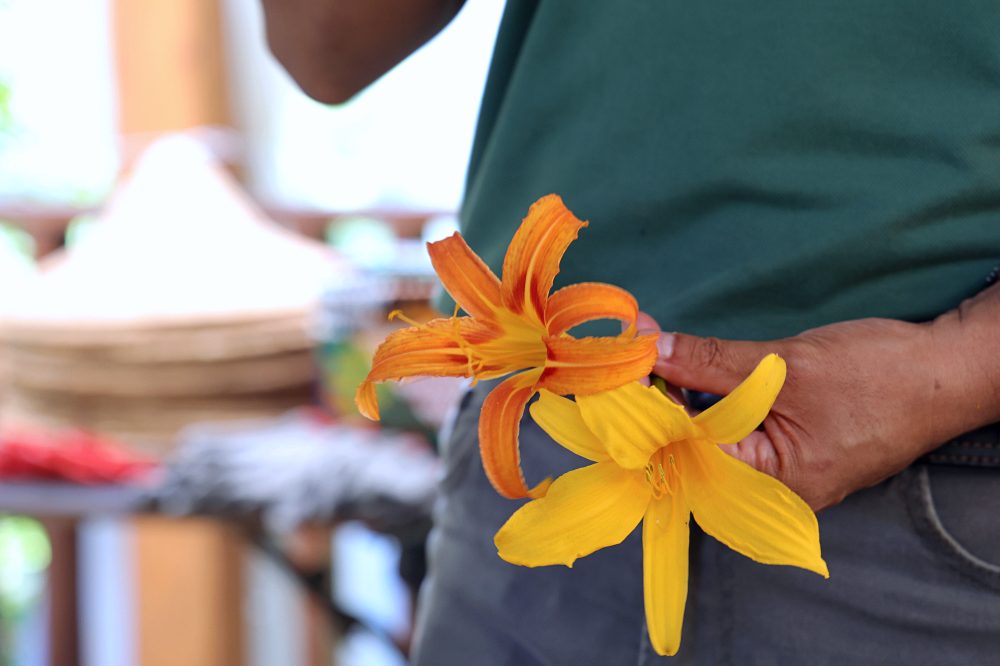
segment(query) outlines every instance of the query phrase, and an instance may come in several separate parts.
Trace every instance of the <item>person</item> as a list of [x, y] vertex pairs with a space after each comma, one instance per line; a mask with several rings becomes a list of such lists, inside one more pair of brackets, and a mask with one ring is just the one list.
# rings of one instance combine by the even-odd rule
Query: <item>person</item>
[[[1000, 429], [1000, 288], [983, 282], [1000, 258], [1000, 114], [1000, 5], [992, 0], [850, 0], [846, 2], [741, 1], [576, 3], [569, 0], [509, 0], [502, 19], [474, 143], [461, 218], [464, 236], [497, 272], [507, 243], [532, 200], [557, 192], [578, 216], [591, 222], [567, 253], [557, 285], [589, 280], [615, 283], [631, 291], [648, 314], [643, 327], [661, 332], [656, 373], [678, 387], [716, 394], [728, 392], [770, 351], [786, 358], [789, 378], [763, 428], [730, 452], [790, 486], [817, 510], [829, 581], [796, 569], [755, 564], [694, 532], [689, 599], [678, 663], [713, 664], [993, 664], [1000, 648]], [[519, 505], [494, 494], [476, 461], [476, 417], [489, 382], [466, 395], [445, 454], [448, 472], [431, 549], [431, 577], [421, 600], [415, 661], [420, 666], [458, 664], [656, 664], [643, 623], [639, 536], [565, 567], [517, 568], [498, 559], [491, 536]], [[343, 102], [426, 41], [453, 17], [463, 3], [449, 0], [263, 0], [271, 49], [307, 93], [326, 103]], [[524, 419], [520, 447], [529, 484], [582, 464]]]

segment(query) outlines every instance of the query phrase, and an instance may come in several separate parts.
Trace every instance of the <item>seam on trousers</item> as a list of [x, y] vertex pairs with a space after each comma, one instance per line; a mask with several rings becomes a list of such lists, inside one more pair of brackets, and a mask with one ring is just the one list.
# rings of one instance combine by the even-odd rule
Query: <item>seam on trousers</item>
[[976, 449], [987, 449], [1000, 451], [1000, 444], [993, 442], [988, 442], [980, 440], [971, 440], [955, 439], [947, 443], [946, 446], [963, 446]]
[[1000, 423], [994, 423], [958, 436], [925, 455], [922, 460], [930, 463], [960, 466], [989, 467], [1000, 467]]
[[934, 506], [927, 465], [921, 465], [907, 470], [909, 476], [905, 489], [907, 509], [914, 527], [923, 542], [923, 546], [935, 557], [942, 561], [958, 573], [984, 585], [1000, 590], [1000, 567], [985, 561], [970, 552], [949, 533], [941, 521]]
[[647, 666], [653, 663], [654, 655], [647, 633], [645, 622], [645, 618], [643, 618], [643, 622], [641, 623], [640, 640], [638, 655], [637, 666]]
[[723, 610], [719, 629], [720, 633], [720, 664], [731, 665], [735, 664], [733, 653], [735, 626], [734, 597], [734, 572], [732, 566], [726, 566], [724, 560], [732, 556], [727, 548], [716, 548], [716, 571], [720, 581], [720, 597], [722, 601], [721, 606]]
[[996, 458], [978, 455], [945, 453], [931, 454], [926, 457], [929, 462], [941, 464], [949, 464], [978, 467], [1000, 467], [1000, 457]]

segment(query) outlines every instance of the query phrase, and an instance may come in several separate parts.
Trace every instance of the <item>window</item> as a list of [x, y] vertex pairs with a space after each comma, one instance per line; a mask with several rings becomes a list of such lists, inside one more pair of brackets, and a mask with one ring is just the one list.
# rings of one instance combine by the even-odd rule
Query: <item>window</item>
[[92, 205], [103, 199], [112, 184], [118, 168], [114, 86], [109, 19], [109, 0], [65, 0], [41, 2], [34, 0], [0, 0], [0, 131], [0, 202], [23, 202], [53, 205]]
[[234, 78], [233, 106], [247, 138], [247, 163], [251, 189], [263, 200], [274, 205], [337, 211], [368, 209], [397, 209], [425, 211], [453, 211], [459, 204], [478, 108], [503, 3], [470, 0], [454, 22], [427, 45], [345, 106], [328, 107], [306, 98], [267, 52], [260, 8], [257, 2], [227, 0], [226, 5], [231, 70]]

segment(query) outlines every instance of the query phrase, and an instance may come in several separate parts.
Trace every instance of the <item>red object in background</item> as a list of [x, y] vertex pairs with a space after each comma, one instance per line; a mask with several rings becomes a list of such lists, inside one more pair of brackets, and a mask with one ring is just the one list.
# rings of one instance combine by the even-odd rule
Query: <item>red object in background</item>
[[154, 460], [140, 456], [106, 439], [80, 431], [50, 432], [11, 432], [0, 434], [0, 479], [33, 480], [57, 480], [90, 485], [134, 481], [144, 476], [158, 466]]

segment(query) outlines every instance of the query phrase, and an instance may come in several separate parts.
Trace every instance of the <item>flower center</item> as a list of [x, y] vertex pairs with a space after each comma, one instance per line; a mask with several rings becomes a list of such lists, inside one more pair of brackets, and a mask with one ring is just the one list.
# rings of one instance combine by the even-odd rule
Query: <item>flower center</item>
[[543, 327], [531, 323], [504, 310], [500, 310], [497, 317], [502, 333], [496, 338], [473, 345], [473, 353], [481, 359], [485, 370], [494, 370], [494, 374], [503, 374], [528, 368], [539, 368], [545, 365], [548, 353], [543, 339], [547, 333]]
[[673, 496], [679, 488], [679, 478], [675, 456], [667, 450], [671, 447], [667, 446], [660, 449], [651, 457], [645, 468], [645, 477], [653, 492], [654, 498], [659, 499], [665, 495]]
[[[434, 328], [433, 333], [454, 342], [457, 351], [466, 356], [467, 376], [478, 379], [490, 379], [528, 368], [539, 368], [544, 366], [547, 358], [547, 349], [544, 342], [545, 330], [501, 309], [497, 314], [500, 333], [482, 341], [471, 341], [463, 333], [462, 318], [458, 316], [457, 305], [449, 327]], [[419, 329], [431, 331], [430, 327], [409, 318], [398, 309], [389, 314], [389, 320], [399, 319]], [[476, 333], [469, 337], [485, 337]]]

